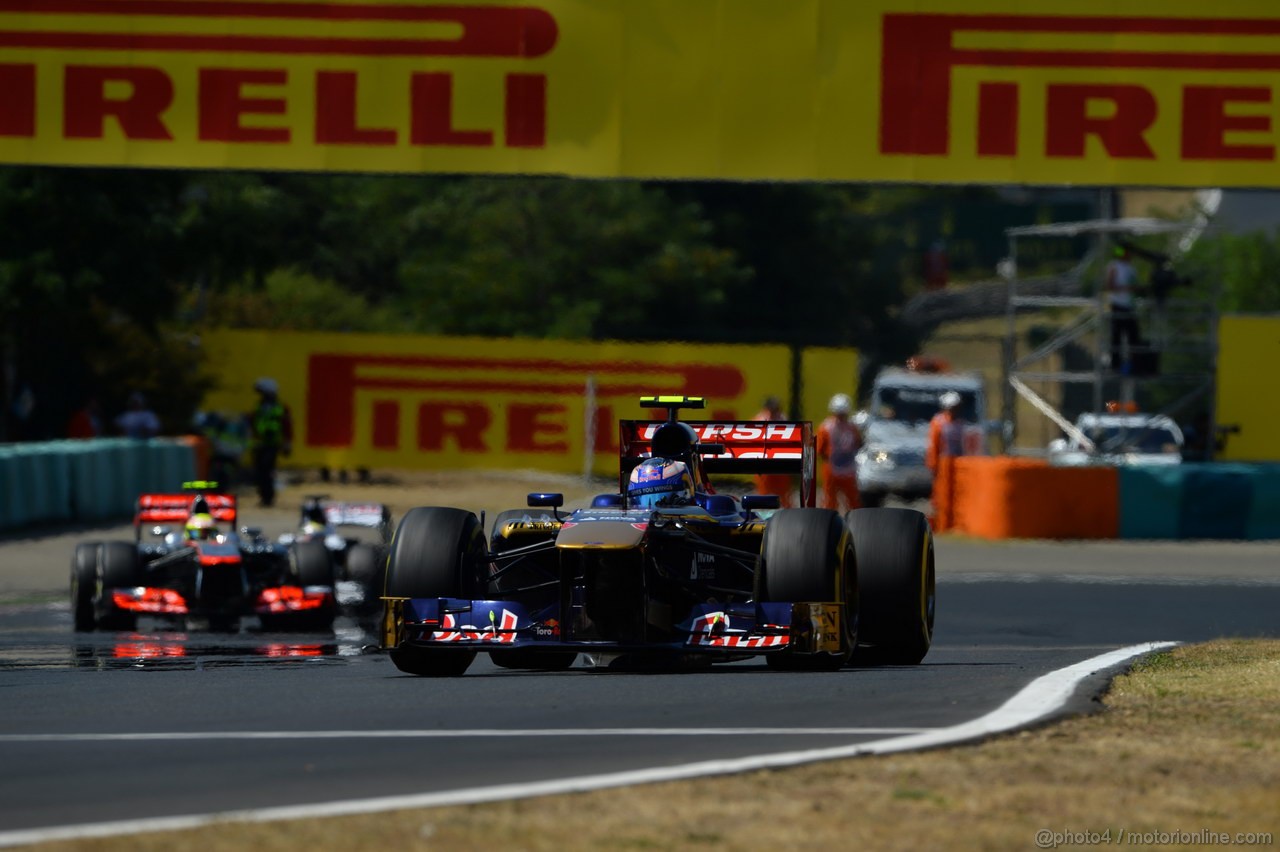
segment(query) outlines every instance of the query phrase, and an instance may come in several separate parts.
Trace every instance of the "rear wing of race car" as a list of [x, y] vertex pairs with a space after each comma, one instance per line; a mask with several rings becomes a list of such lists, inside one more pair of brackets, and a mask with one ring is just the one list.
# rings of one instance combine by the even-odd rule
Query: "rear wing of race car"
[[374, 503], [355, 503], [321, 500], [319, 504], [323, 511], [328, 524], [334, 527], [347, 526], [357, 526], [377, 529], [385, 543], [389, 542], [391, 534], [391, 515], [389, 507], [384, 504]]
[[231, 494], [193, 493], [168, 493], [164, 494], [144, 494], [137, 499], [134, 519], [135, 535], [140, 538], [143, 525], [184, 522], [197, 508], [201, 501], [215, 521], [228, 524], [234, 529], [237, 519], [237, 497]]
[[[816, 496], [815, 443], [812, 424], [807, 421], [781, 421], [725, 420], [721, 421], [679, 421], [679, 425], [688, 428], [679, 430], [689, 435], [686, 452], [696, 456], [702, 471], [707, 474], [721, 473], [735, 475], [776, 474], [799, 474], [801, 478], [800, 500], [801, 506], [814, 506]], [[667, 421], [641, 420], [620, 420], [620, 490], [625, 491], [631, 470], [645, 459], [654, 455], [654, 438], [659, 437], [659, 454], [680, 455], [664, 444], [666, 435], [676, 430], [667, 426], [674, 422], [678, 408], [703, 408], [703, 401], [698, 398], [659, 397], [642, 400], [642, 407], [666, 407], [670, 413]]]

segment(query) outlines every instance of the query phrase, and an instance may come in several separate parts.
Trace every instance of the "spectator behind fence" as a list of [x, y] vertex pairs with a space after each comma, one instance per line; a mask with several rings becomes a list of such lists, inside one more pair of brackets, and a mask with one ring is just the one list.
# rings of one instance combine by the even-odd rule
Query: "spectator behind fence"
[[127, 410], [116, 418], [115, 423], [120, 433], [127, 437], [138, 439], [145, 439], [153, 437], [159, 434], [161, 429], [160, 421], [154, 412], [147, 407], [145, 396], [139, 392], [134, 392], [129, 398]]
[[88, 439], [100, 437], [103, 433], [100, 403], [95, 396], [89, 396], [83, 406], [71, 415], [66, 427], [66, 437], [73, 439]]

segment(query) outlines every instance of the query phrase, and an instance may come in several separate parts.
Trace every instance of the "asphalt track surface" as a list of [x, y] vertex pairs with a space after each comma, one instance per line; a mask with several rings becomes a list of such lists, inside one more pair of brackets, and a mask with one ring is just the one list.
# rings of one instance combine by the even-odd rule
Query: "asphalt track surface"
[[[979, 543], [940, 537], [938, 619], [933, 648], [923, 665], [809, 674], [774, 672], [754, 660], [685, 673], [619, 673], [583, 664], [560, 674], [495, 669], [482, 655], [462, 679], [428, 680], [401, 675], [373, 646], [377, 641], [365, 625], [343, 618], [331, 634], [270, 635], [247, 629], [233, 636], [146, 629], [122, 634], [74, 634], [62, 591], [73, 544], [101, 532], [0, 541], [0, 843], [24, 830], [159, 817], [205, 814], [501, 787], [510, 791], [567, 778], [672, 769], [690, 764], [875, 744], [947, 728], [992, 713], [1037, 677], [1139, 643], [1280, 634], [1280, 543]], [[1083, 710], [1114, 668], [1089, 680], [1067, 709]]]

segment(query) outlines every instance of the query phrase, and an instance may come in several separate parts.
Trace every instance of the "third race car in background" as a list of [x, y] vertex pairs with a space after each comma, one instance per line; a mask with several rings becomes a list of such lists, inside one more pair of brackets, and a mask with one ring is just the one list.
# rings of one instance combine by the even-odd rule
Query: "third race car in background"
[[[487, 540], [482, 517], [455, 507], [418, 507], [404, 515], [390, 544], [383, 643], [400, 670], [427, 677], [463, 674], [480, 651], [508, 668], [567, 668], [584, 652], [594, 659], [635, 664], [733, 661], [761, 655], [775, 668], [838, 669], [846, 664], [918, 664], [929, 651], [934, 621], [935, 574], [932, 532], [921, 512], [892, 508], [858, 509], [843, 517], [831, 510], [814, 508], [814, 441], [810, 422], [680, 422], [678, 410], [705, 406], [701, 398], [659, 397], [642, 399], [643, 407], [668, 409], [666, 421], [621, 421], [619, 491], [597, 496], [590, 507], [563, 514], [561, 494], [529, 494], [528, 507], [500, 513]], [[715, 492], [710, 474], [800, 473], [802, 508], [780, 509], [777, 495], [750, 495], [739, 499]], [[667, 470], [688, 486], [654, 495]]]
[[[281, 545], [290, 546], [296, 542], [313, 541], [321, 543], [329, 554], [337, 582], [339, 602], [344, 608], [358, 612], [378, 610], [385, 577], [386, 554], [393, 527], [390, 509], [385, 504], [368, 502], [349, 502], [330, 500], [327, 495], [306, 495], [301, 505], [298, 531], [281, 534], [278, 540]], [[365, 531], [366, 537], [350, 535], [355, 530]]]

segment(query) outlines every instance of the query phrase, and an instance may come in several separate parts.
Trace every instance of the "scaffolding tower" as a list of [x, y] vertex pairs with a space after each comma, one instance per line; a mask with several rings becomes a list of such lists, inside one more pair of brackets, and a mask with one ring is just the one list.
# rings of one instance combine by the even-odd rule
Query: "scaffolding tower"
[[[1006, 452], [1018, 455], [1045, 455], [1047, 448], [1019, 440], [1019, 401], [1029, 405], [1081, 445], [1090, 446], [1074, 425], [1074, 417], [1086, 412], [1102, 415], [1112, 401], [1176, 419], [1194, 408], [1207, 435], [1206, 451], [1211, 453], [1215, 431], [1214, 392], [1218, 352], [1217, 281], [1197, 295], [1183, 285], [1157, 297], [1139, 288], [1135, 308], [1144, 339], [1133, 347], [1124, 342], [1124, 357], [1113, 359], [1112, 317], [1098, 260], [1109, 260], [1113, 248], [1124, 245], [1139, 254], [1140, 280], [1151, 281], [1151, 275], [1141, 275], [1143, 264], [1153, 271], [1162, 259], [1167, 268], [1200, 235], [1204, 226], [1156, 219], [1126, 218], [1007, 228], [1010, 256], [1002, 272], [1008, 283], [1007, 322], [1003, 417], [1008, 425]], [[1089, 237], [1091, 246], [1087, 256], [1053, 287], [1033, 286], [1035, 279], [1019, 277], [1019, 247], [1031, 240], [1075, 239]], [[1017, 319], [1031, 311], [1048, 312], [1055, 329], [1036, 342], [1024, 341], [1018, 331]], [[1162, 249], [1150, 249], [1151, 241], [1164, 241]]]

